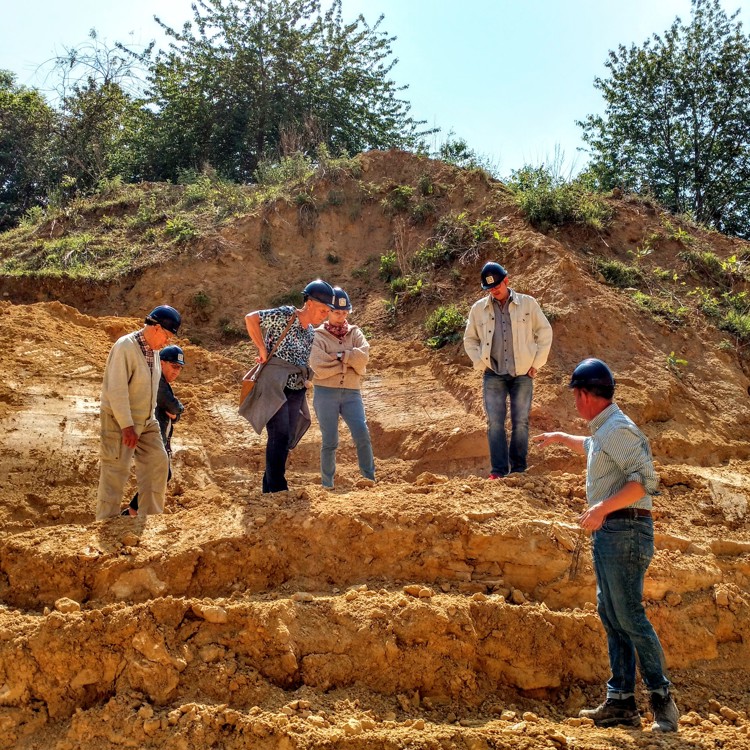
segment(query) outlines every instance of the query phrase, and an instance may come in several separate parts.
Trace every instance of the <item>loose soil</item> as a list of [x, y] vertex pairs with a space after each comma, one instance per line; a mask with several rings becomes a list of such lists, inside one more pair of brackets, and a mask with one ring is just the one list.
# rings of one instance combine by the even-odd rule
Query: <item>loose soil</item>
[[[72, 282], [40, 286], [5, 278], [0, 325], [0, 748], [71, 750], [75, 748], [403, 748], [750, 748], [750, 450], [750, 382], [741, 354], [722, 345], [722, 333], [698, 322], [671, 329], [596, 277], [587, 258], [594, 251], [621, 258], [660, 221], [653, 209], [638, 202], [615, 201], [617, 216], [608, 232], [597, 235], [573, 228], [546, 236], [528, 227], [503, 191], [482, 178], [396, 152], [362, 157], [368, 179], [388, 185], [415, 182], [425, 170], [448, 187], [441, 210], [489, 211], [511, 239], [506, 262], [514, 287], [534, 294], [552, 316], [555, 337], [550, 361], [537, 378], [531, 431], [561, 428], [585, 434], [564, 383], [573, 365], [585, 356], [602, 356], [616, 370], [618, 401], [650, 437], [662, 484], [655, 505], [656, 553], [646, 580], [646, 608], [663, 644], [682, 720], [678, 735], [651, 734], [646, 695], [639, 693], [644, 728], [600, 730], [573, 716], [600, 701], [608, 674], [605, 637], [597, 615], [589, 539], [575, 523], [585, 504], [583, 460], [561, 448], [531, 452], [527, 474], [490, 482], [480, 380], [457, 343], [435, 352], [424, 345], [423, 319], [441, 301], [467, 305], [476, 297], [481, 256], [434, 280], [435, 298], [403, 302], [395, 321], [382, 301], [389, 294], [369, 259], [394, 247], [412, 255], [432, 227], [400, 223], [377, 203], [335, 206], [301, 231], [297, 207], [279, 204], [270, 216], [241, 218], [225, 228], [209, 252], [205, 244], [166, 267], [150, 268], [125, 284], [78, 294]], [[372, 343], [371, 364], [363, 392], [377, 462], [378, 484], [359, 487], [356, 455], [343, 426], [334, 492], [319, 485], [320, 433], [314, 425], [289, 459], [290, 494], [267, 497], [259, 492], [265, 442], [236, 414], [237, 383], [254, 358], [249, 344], [220, 334], [223, 328], [318, 274], [348, 288]], [[98, 471], [98, 401], [103, 365], [114, 339], [140, 325], [138, 316], [163, 300], [185, 311], [185, 370], [174, 387], [187, 409], [175, 432], [173, 472], [164, 516], [93, 521]], [[711, 234], [705, 240], [722, 258], [737, 252], [737, 241]], [[669, 268], [679, 249], [665, 240], [649, 261]], [[271, 221], [274, 257], [258, 239]], [[193, 300], [200, 289], [212, 303], [197, 310]], [[670, 352], [688, 365], [669, 366]]]

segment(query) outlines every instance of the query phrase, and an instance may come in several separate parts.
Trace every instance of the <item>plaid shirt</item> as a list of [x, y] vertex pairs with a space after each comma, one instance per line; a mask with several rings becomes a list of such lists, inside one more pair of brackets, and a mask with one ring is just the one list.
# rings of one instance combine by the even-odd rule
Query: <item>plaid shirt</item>
[[143, 330], [136, 332], [135, 337], [143, 353], [150, 370], [153, 372], [154, 364], [154, 350], [149, 347], [144, 335]]

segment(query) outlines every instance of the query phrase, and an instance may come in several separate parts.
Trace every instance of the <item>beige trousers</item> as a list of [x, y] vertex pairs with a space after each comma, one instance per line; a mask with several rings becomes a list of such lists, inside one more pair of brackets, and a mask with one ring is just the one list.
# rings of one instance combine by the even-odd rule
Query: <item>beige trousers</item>
[[136, 448], [128, 448], [122, 442], [122, 431], [111, 413], [101, 411], [100, 449], [100, 471], [96, 515], [97, 520], [119, 516], [124, 490], [129, 477], [131, 462], [134, 458], [139, 500], [139, 516], [163, 513], [169, 462], [158, 423], [153, 417], [144, 425], [135, 427], [139, 437]]

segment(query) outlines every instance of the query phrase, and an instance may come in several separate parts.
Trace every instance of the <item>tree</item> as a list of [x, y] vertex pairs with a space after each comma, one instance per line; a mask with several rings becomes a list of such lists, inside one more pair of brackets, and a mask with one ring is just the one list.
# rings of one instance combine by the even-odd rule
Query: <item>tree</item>
[[56, 115], [37, 90], [15, 85], [15, 76], [8, 71], [0, 70], [0, 231], [9, 228], [20, 218], [27, 209], [43, 200], [51, 186], [54, 161], [53, 148], [53, 137], [56, 125]]
[[650, 192], [674, 213], [691, 213], [696, 220], [724, 232], [750, 237], [750, 42], [735, 14], [728, 17], [717, 0], [692, 0], [691, 21], [685, 26], [678, 17], [663, 36], [655, 35], [641, 46], [611, 50], [606, 64], [610, 77], [595, 79], [595, 87], [602, 92], [605, 103], [605, 115], [590, 115], [580, 124], [592, 158], [591, 170], [605, 190], [618, 185], [639, 192]]
[[61, 168], [67, 176], [67, 181], [78, 190], [86, 190], [94, 186], [103, 178], [117, 174], [131, 178], [135, 176], [132, 162], [138, 158], [134, 155], [139, 139], [138, 129], [142, 118], [138, 59], [150, 52], [151, 46], [139, 55], [120, 45], [112, 47], [101, 41], [93, 28], [89, 33], [90, 41], [66, 50], [64, 55], [53, 60], [58, 83], [56, 90], [59, 106], [59, 130], [56, 143]]
[[199, 169], [207, 162], [224, 177], [240, 181], [250, 181], [261, 158], [299, 149], [311, 155], [319, 142], [324, 142], [333, 153], [362, 151], [367, 148], [413, 147], [423, 134], [417, 131], [423, 123], [409, 117], [409, 104], [397, 95], [401, 89], [388, 76], [396, 60], [391, 58], [391, 38], [378, 29], [383, 16], [370, 28], [362, 16], [352, 23], [343, 23], [340, 0], [333, 0], [331, 7], [322, 15], [320, 0], [196, 0], [193, 6], [194, 19], [177, 32], [156, 19], [172, 41], [167, 51], [159, 51], [150, 66], [148, 79], [150, 104], [144, 139], [148, 153], [143, 156], [151, 168], [150, 179], [175, 179], [181, 169]]

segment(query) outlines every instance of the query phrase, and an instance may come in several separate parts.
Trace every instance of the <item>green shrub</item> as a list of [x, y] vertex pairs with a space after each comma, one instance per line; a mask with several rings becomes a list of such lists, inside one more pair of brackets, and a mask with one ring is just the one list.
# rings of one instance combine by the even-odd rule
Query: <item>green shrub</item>
[[211, 300], [209, 295], [202, 289], [195, 293], [192, 300], [195, 307], [200, 310], [207, 310], [211, 305]]
[[466, 325], [466, 318], [455, 305], [439, 307], [428, 316], [425, 322], [425, 329], [428, 335], [427, 345], [434, 349], [438, 349], [450, 343], [454, 343], [460, 340]]
[[737, 312], [744, 314], [750, 312], [750, 297], [746, 291], [736, 293], [726, 292], [722, 295], [722, 299], [725, 305]]
[[180, 216], [175, 217], [167, 220], [164, 233], [168, 238], [173, 239], [178, 243], [184, 243], [196, 237], [198, 233], [197, 230], [190, 221]]
[[409, 275], [405, 276], [400, 276], [390, 281], [390, 288], [392, 293], [406, 297], [412, 297], [419, 296], [424, 290], [426, 283], [422, 276], [416, 275]]
[[113, 197], [121, 192], [125, 186], [121, 175], [117, 175], [111, 178], [105, 177], [100, 179], [96, 186], [95, 193], [101, 197]]
[[390, 252], [380, 256], [379, 267], [378, 271], [380, 278], [387, 282], [401, 275], [401, 270], [394, 250]]
[[447, 214], [438, 220], [433, 237], [415, 253], [414, 261], [417, 267], [438, 267], [451, 264], [456, 259], [463, 263], [473, 262], [483, 253], [497, 250], [507, 243], [507, 238], [501, 238], [496, 225], [490, 217], [483, 217], [473, 223], [467, 212]]
[[67, 269], [88, 264], [94, 259], [96, 250], [94, 237], [86, 233], [82, 233], [44, 242], [44, 253], [41, 267]]
[[315, 171], [317, 177], [327, 179], [334, 183], [339, 183], [349, 177], [357, 179], [361, 176], [363, 171], [360, 160], [356, 157], [350, 157], [345, 152], [336, 157], [331, 155], [327, 146], [325, 143], [320, 143], [316, 149], [316, 157], [317, 163]]
[[315, 169], [310, 158], [301, 152], [297, 152], [288, 156], [284, 156], [280, 161], [276, 162], [265, 159], [260, 162], [255, 172], [255, 177], [258, 184], [262, 186], [279, 186], [287, 183], [302, 182], [313, 176]]
[[214, 190], [211, 178], [205, 174], [199, 174], [193, 181], [186, 185], [182, 200], [183, 205], [187, 207], [208, 201], [212, 198]]
[[637, 291], [633, 295], [634, 301], [642, 308], [648, 311], [656, 317], [671, 325], [678, 326], [684, 324], [689, 313], [689, 309], [682, 305], [674, 305], [669, 299], [657, 299], [647, 294]]
[[382, 201], [384, 208], [392, 212], [398, 213], [407, 211], [412, 197], [415, 191], [413, 187], [406, 185], [399, 185], [391, 189]]
[[440, 241], [435, 241], [431, 244], [429, 244], [417, 250], [414, 256], [414, 262], [416, 266], [420, 268], [437, 267], [449, 264], [454, 255], [454, 249], [449, 247]]
[[420, 194], [423, 196], [431, 196], [435, 191], [435, 187], [431, 177], [425, 173], [419, 177], [417, 186]]
[[595, 263], [596, 268], [608, 284], [621, 288], [627, 288], [636, 286], [642, 281], [642, 272], [636, 266], [629, 266], [617, 260], [611, 260], [597, 259]]
[[127, 219], [126, 224], [129, 227], [142, 230], [156, 223], [161, 221], [165, 218], [165, 214], [157, 207], [156, 196], [152, 194], [147, 197], [142, 195], [135, 215]]
[[694, 237], [685, 230], [679, 227], [675, 227], [668, 219], [662, 219], [662, 224], [669, 238], [679, 242], [684, 245], [691, 245], [694, 241]]
[[22, 228], [32, 228], [40, 224], [45, 219], [45, 210], [40, 206], [32, 206], [24, 213], [19, 223]]
[[736, 310], [729, 310], [719, 324], [719, 328], [732, 334], [743, 343], [750, 341], [750, 314], [737, 312]]
[[355, 269], [351, 273], [352, 277], [361, 280], [370, 280], [374, 273], [374, 267], [379, 261], [379, 257], [373, 255], [368, 258], [365, 264]]
[[686, 250], [679, 253], [678, 257], [685, 262], [688, 268], [696, 278], [730, 289], [736, 282], [742, 282], [748, 280], [745, 268], [747, 262], [735, 255], [723, 260], [711, 251], [691, 250]]
[[413, 205], [409, 213], [411, 220], [416, 224], [424, 224], [430, 217], [434, 216], [437, 210], [435, 205], [432, 201], [421, 199]]
[[513, 172], [508, 182], [508, 186], [515, 196], [517, 203], [531, 224], [542, 229], [569, 223], [577, 223], [599, 230], [605, 227], [614, 215], [614, 211], [600, 194], [591, 192], [588, 182], [583, 178], [568, 181], [544, 165], [533, 167], [528, 165]]
[[720, 317], [721, 313], [721, 302], [717, 298], [713, 296], [712, 291], [708, 289], [697, 289], [696, 292], [699, 298], [698, 307], [706, 316], [714, 318]]
[[690, 271], [700, 278], [716, 282], [727, 281], [726, 274], [724, 265], [720, 258], [714, 253], [710, 251], [691, 250], [687, 250], [679, 253], [677, 257], [684, 261]]

